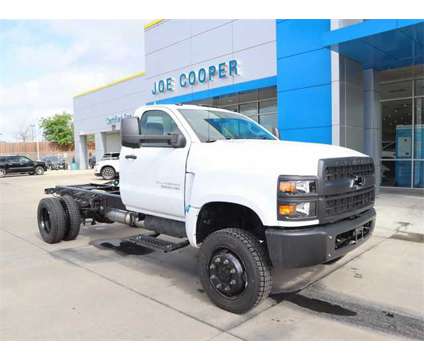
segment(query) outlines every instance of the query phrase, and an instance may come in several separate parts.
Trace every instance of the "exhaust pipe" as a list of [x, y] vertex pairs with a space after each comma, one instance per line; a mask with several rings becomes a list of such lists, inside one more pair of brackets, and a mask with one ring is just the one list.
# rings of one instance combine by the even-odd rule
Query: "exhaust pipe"
[[137, 226], [138, 221], [138, 217], [137, 214], [132, 212], [118, 209], [114, 209], [107, 211], [105, 215], [109, 220], [125, 224], [132, 226]]

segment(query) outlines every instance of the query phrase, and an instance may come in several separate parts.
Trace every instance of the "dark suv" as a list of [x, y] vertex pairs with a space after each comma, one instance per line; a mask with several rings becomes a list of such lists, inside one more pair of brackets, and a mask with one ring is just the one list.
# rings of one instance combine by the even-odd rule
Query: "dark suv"
[[45, 162], [41, 161], [34, 161], [25, 156], [16, 155], [18, 156], [0, 156], [0, 177], [4, 177], [6, 174], [13, 173], [27, 173], [31, 175], [42, 175], [47, 169]]

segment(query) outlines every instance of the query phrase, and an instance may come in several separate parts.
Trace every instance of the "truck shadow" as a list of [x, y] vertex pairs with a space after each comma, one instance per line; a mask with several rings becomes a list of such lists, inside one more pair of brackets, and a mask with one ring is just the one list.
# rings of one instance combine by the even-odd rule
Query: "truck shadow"
[[122, 240], [95, 240], [90, 242], [90, 244], [102, 250], [107, 249], [115, 250], [118, 254], [135, 255], [145, 255], [154, 252], [154, 250], [149, 249], [145, 247], [138, 245], [128, 241]]
[[297, 292], [292, 292], [290, 293], [283, 293], [271, 294], [270, 297], [278, 303], [285, 301], [292, 303], [302, 308], [310, 310], [318, 313], [339, 316], [356, 316], [357, 312], [348, 309], [341, 306], [337, 304], [331, 303], [327, 301], [311, 297], [306, 296]]
[[[199, 284], [197, 264], [198, 249], [188, 247], [169, 253], [153, 250], [116, 237], [112, 239], [98, 239], [103, 231], [99, 229], [99, 233], [95, 234], [94, 239], [90, 235], [88, 245], [58, 249], [51, 252], [51, 255], [73, 262], [90, 266], [96, 264], [117, 262], [122, 266], [130, 268], [145, 275], [152, 275], [170, 279], [173, 283], [185, 283], [193, 292], [193, 283]], [[299, 269], [273, 268], [273, 294], [284, 294], [298, 292], [341, 265], [331, 264], [333, 265], [320, 265]]]

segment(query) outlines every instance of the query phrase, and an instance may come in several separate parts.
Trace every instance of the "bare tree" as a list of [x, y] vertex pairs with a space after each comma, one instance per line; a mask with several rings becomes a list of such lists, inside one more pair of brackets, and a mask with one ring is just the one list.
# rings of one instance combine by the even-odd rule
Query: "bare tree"
[[30, 139], [31, 135], [31, 127], [24, 123], [22, 124], [21, 124], [20, 128], [16, 133], [16, 137], [17, 141], [27, 142]]

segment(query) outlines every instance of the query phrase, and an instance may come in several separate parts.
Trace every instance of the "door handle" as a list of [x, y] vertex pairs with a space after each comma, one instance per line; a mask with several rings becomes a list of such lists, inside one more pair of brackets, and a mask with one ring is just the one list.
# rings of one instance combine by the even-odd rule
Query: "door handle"
[[137, 159], [137, 156], [135, 155], [126, 155], [125, 158], [128, 159]]

